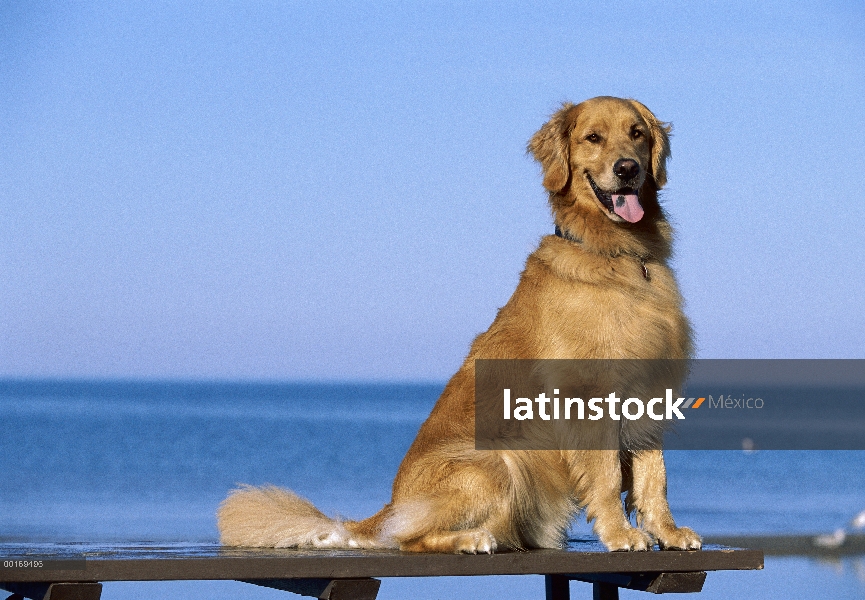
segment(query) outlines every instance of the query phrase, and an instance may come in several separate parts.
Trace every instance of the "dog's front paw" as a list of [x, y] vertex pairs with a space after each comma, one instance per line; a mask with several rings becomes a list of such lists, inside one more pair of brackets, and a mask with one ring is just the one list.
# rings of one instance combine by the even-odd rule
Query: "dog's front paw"
[[663, 550], [700, 550], [702, 546], [702, 541], [700, 536], [687, 526], [673, 529], [658, 536], [658, 545]]
[[650, 536], [640, 529], [631, 527], [624, 528], [611, 535], [602, 536], [600, 541], [611, 551], [647, 551], [652, 545], [652, 541]]
[[455, 549], [456, 553], [476, 554], [480, 553], [493, 554], [497, 548], [497, 544], [495, 539], [491, 533], [482, 529], [478, 529], [462, 533], [456, 540]]

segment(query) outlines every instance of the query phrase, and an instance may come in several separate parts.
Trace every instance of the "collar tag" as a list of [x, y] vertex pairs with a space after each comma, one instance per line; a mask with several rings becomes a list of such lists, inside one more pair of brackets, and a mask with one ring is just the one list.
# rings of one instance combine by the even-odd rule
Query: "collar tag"
[[[557, 225], [555, 227], [555, 235], [561, 238], [578, 244], [582, 244], [582, 240], [573, 236], [569, 233], [564, 231]], [[648, 270], [645, 257], [634, 255], [639, 260], [643, 277], [647, 281], [652, 281]]]

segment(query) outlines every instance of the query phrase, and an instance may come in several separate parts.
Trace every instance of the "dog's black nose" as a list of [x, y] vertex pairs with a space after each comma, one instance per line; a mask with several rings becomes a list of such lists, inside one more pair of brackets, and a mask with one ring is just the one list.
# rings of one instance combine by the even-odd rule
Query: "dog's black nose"
[[636, 177], [639, 173], [640, 168], [637, 162], [632, 159], [620, 159], [614, 164], [613, 169], [614, 173], [623, 181], [628, 181]]

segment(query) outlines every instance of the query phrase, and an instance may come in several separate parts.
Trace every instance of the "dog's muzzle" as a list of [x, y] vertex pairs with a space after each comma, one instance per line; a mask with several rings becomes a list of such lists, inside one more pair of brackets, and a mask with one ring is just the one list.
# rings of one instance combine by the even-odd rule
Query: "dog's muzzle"
[[589, 174], [587, 172], [586, 176], [597, 198], [610, 212], [631, 223], [635, 223], [641, 220], [644, 215], [644, 210], [639, 200], [638, 191], [626, 186], [613, 192], [606, 192], [600, 189]]

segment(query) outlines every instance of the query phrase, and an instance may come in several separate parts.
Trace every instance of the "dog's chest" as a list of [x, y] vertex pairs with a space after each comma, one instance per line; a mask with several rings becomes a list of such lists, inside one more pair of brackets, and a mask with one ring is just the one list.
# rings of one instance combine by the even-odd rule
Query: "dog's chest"
[[538, 326], [535, 330], [535, 342], [538, 346], [539, 356], [550, 358], [686, 358], [690, 350], [690, 329], [681, 307], [682, 301], [672, 273], [664, 264], [648, 263], [649, 278], [644, 276], [642, 263], [627, 257], [605, 266], [608, 271], [595, 273], [595, 280], [549, 278], [538, 288], [537, 303]]

